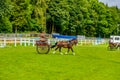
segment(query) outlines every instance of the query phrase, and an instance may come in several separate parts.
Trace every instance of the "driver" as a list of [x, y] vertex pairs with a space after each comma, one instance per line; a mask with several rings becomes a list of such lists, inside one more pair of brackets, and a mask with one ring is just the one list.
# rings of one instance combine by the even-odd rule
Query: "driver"
[[113, 43], [113, 38], [110, 38], [109, 41], [109, 43]]
[[45, 31], [42, 31], [42, 33], [40, 33], [40, 41], [45, 42], [47, 42], [47, 37]]

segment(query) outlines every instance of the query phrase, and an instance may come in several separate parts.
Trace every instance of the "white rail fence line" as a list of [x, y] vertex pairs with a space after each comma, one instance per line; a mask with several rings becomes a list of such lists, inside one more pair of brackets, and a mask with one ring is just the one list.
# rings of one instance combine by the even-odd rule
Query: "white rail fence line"
[[[0, 47], [4, 47], [10, 45], [11, 44], [15, 46], [15, 47], [19, 45], [22, 46], [32, 46], [30, 45], [35, 46], [35, 43], [36, 39], [32, 38], [0, 38]], [[106, 44], [108, 43], [108, 40], [96, 40], [98, 39], [93, 40], [87, 39], [83, 39], [85, 40], [78, 40], [78, 45], [93, 45]], [[49, 39], [48, 42], [49, 43], [53, 45], [54, 44], [59, 41], [65, 41], [68, 39]]]
[[108, 40], [96, 40], [98, 39], [93, 40], [89, 40], [85, 39], [86, 40], [79, 40], [78, 43], [80, 45], [96, 45], [103, 44], [107, 44], [108, 42]]
[[0, 47], [4, 47], [10, 45], [11, 44], [15, 46], [16, 48], [17, 45], [21, 45], [22, 47], [22, 45], [27, 46], [31, 46], [29, 45], [35, 46], [35, 39], [25, 38], [4, 38], [0, 39]]

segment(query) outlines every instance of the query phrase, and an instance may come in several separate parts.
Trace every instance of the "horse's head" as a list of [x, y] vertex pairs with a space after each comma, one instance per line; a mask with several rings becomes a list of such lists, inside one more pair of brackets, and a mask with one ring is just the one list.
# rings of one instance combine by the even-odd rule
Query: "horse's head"
[[78, 40], [76, 38], [69, 41], [74, 45], [77, 45], [78, 44]]

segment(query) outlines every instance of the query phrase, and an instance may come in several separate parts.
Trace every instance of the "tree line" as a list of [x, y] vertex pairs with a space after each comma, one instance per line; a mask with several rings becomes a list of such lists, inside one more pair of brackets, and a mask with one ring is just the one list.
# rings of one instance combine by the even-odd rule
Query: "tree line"
[[108, 37], [111, 35], [116, 35], [120, 34], [120, 9], [117, 7], [116, 6], [110, 7], [108, 7], [107, 3], [106, 5], [101, 2], [100, 2], [97, 0], [0, 0], [0, 33], [14, 33], [33, 32], [41, 32], [44, 30], [48, 33], [58, 33], [66, 35], [83, 35], [91, 37], [95, 36], [98, 37]]

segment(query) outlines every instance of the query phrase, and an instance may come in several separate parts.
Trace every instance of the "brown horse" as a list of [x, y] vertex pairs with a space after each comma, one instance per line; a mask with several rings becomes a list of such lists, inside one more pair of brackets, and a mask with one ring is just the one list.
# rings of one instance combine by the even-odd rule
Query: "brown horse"
[[54, 43], [56, 44], [50, 47], [52, 48], [56, 47], [54, 52], [52, 53], [55, 54], [56, 50], [59, 49], [60, 54], [63, 54], [61, 51], [61, 48], [68, 48], [68, 50], [65, 54], [67, 54], [69, 52], [70, 48], [74, 56], [75, 54], [72, 47], [74, 46], [72, 45], [77, 45], [78, 41], [77, 39], [71, 39], [73, 40], [65, 41], [61, 41]]
[[109, 42], [108, 48], [111, 50], [116, 49], [118, 49], [120, 47], [120, 43], [117, 43]]

